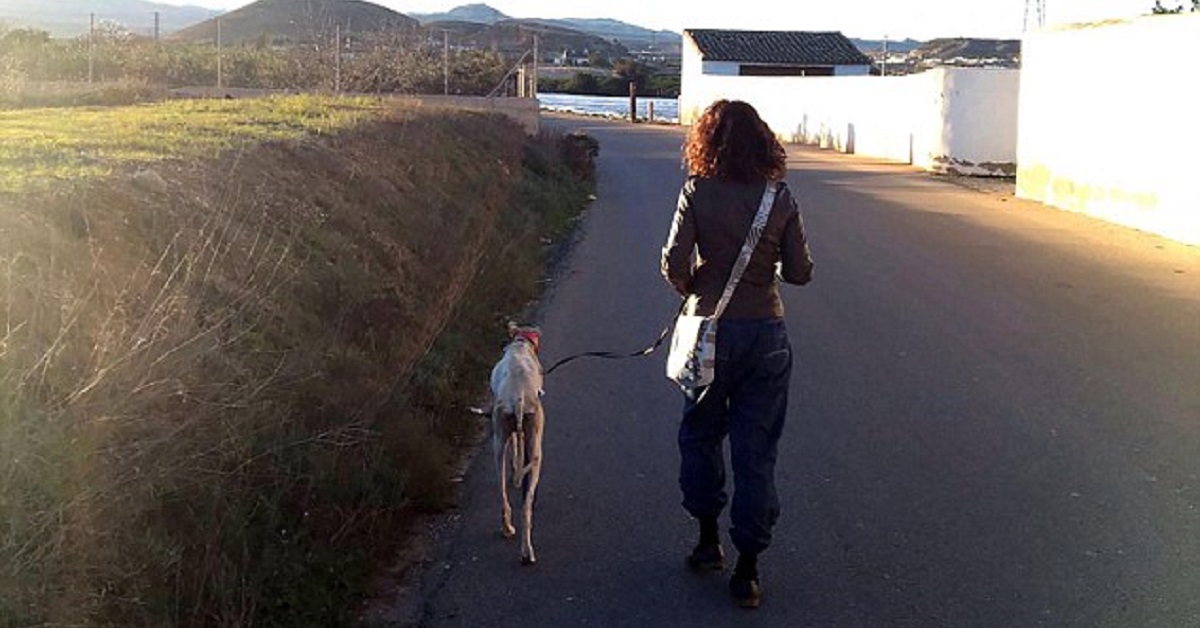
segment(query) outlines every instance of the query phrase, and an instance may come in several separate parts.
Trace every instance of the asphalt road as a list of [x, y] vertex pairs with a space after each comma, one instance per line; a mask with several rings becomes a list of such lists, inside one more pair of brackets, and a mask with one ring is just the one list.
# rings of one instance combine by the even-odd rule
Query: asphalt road
[[[802, 202], [817, 268], [811, 286], [784, 290], [796, 358], [791, 406], [777, 471], [784, 511], [773, 547], [762, 557], [764, 604], [755, 612], [735, 608], [726, 594], [726, 575], [692, 575], [682, 563], [696, 532], [679, 504], [675, 431], [681, 398], [663, 375], [663, 354], [641, 360], [574, 362], [547, 378], [545, 466], [535, 514], [536, 567], [521, 567], [516, 543], [501, 540], [494, 472], [488, 455], [477, 457], [466, 476], [461, 511], [449, 520], [420, 587], [422, 627], [712, 626], [865, 627], [1200, 627], [1200, 250], [991, 192], [964, 187], [905, 167], [790, 146], [790, 184]], [[549, 127], [586, 130], [601, 140], [598, 195], [567, 265], [542, 308], [543, 362], [588, 350], [633, 351], [653, 340], [677, 304], [658, 274], [658, 257], [681, 181], [679, 129], [551, 117]]]

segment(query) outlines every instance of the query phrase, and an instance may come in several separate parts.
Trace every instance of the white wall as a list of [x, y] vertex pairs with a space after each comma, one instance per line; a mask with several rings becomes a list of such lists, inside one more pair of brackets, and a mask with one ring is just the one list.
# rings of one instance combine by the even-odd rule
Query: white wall
[[681, 83], [679, 100], [681, 119], [681, 124], [691, 124], [691, 119], [684, 120], [683, 116], [685, 96], [691, 91], [698, 91], [704, 83], [703, 64], [703, 58], [694, 40], [684, 33], [681, 60]]
[[956, 169], [968, 173], [993, 173], [1011, 176], [1016, 175], [1017, 133], [1021, 74], [1016, 70], [976, 69], [948, 69], [944, 71], [941, 89], [944, 124], [942, 128], [941, 153], [930, 157], [935, 160], [945, 160], [940, 169]]
[[710, 102], [722, 98], [745, 100], [755, 106], [768, 124], [785, 141], [814, 144], [831, 149], [904, 162], [934, 171], [986, 175], [1012, 175], [1016, 169], [1016, 142], [1019, 71], [1012, 70], [946, 68], [904, 77], [842, 76], [828, 77], [721, 77], [690, 73], [689, 58], [685, 53], [680, 110], [681, 124], [690, 124]]
[[1062, 27], [1028, 34], [1024, 42], [1018, 156], [1017, 195], [1057, 207], [1080, 212], [1200, 246], [1200, 184], [1197, 180], [1200, 144], [1200, 117], [1192, 90], [1196, 83], [1195, 45], [1200, 39], [1200, 14], [1147, 17], [1129, 21]]

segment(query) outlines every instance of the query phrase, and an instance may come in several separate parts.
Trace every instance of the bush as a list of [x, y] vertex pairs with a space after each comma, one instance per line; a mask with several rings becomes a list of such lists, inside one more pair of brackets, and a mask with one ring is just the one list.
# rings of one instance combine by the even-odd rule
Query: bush
[[[539, 90], [548, 93], [563, 93], [599, 96], [629, 96], [629, 80], [618, 76], [601, 76], [580, 71], [568, 78], [539, 78]], [[674, 98], [678, 97], [680, 89], [680, 78], [676, 75], [655, 75], [644, 78], [638, 85], [638, 95]]]

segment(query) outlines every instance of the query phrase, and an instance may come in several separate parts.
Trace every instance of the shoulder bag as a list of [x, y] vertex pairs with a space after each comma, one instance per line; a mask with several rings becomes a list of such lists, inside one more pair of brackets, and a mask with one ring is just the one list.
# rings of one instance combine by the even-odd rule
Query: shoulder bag
[[715, 376], [716, 344], [718, 322], [733, 294], [749, 262], [769, 218], [777, 192], [777, 184], [769, 180], [750, 229], [721, 297], [713, 314], [707, 317], [686, 314], [686, 307], [681, 311], [676, 320], [667, 361], [666, 376], [684, 389], [700, 388], [711, 384]]

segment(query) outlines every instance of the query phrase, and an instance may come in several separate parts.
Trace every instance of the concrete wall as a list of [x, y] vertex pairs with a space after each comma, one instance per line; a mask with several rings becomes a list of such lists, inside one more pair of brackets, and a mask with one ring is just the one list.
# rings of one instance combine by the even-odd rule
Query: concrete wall
[[829, 77], [731, 77], [703, 75], [688, 66], [695, 61], [685, 51], [680, 109], [681, 124], [690, 124], [710, 102], [722, 98], [745, 100], [753, 104], [773, 130], [785, 141], [818, 145], [835, 150], [910, 163], [932, 171], [982, 175], [1013, 175], [1016, 171], [1016, 147], [1019, 71], [1011, 70], [945, 68], [903, 77], [846, 76]]
[[1200, 115], [1196, 115], [1198, 97], [1191, 91], [1196, 82], [1195, 44], [1200, 40], [1200, 14], [1185, 14], [1049, 29], [1027, 35], [1024, 41], [1019, 133], [1017, 195], [1064, 209], [1081, 212], [1188, 243], [1200, 245], [1200, 189], [1197, 153], [1200, 143]]

